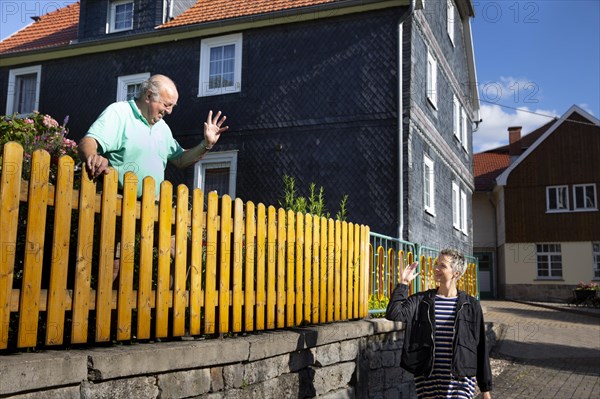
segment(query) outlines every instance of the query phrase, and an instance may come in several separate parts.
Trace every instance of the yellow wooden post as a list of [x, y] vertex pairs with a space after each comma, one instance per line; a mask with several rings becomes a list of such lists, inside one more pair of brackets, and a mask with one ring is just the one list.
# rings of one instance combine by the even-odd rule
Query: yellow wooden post
[[185, 335], [185, 319], [187, 295], [186, 288], [187, 260], [188, 224], [189, 216], [189, 191], [186, 185], [180, 184], [177, 189], [177, 199], [175, 237], [175, 252], [173, 284], [173, 309], [172, 313], [173, 321], [173, 336], [181, 336]]
[[286, 293], [287, 291], [286, 302], [286, 326], [290, 327], [295, 325], [294, 309], [295, 295], [295, 290], [294, 281], [297, 276], [295, 276], [295, 270], [294, 266], [295, 258], [295, 247], [296, 241], [294, 212], [290, 210], [287, 213], [287, 241], [286, 246], [287, 268], [286, 272], [287, 282]]
[[266, 328], [271, 329], [275, 328], [275, 317], [276, 295], [275, 284], [276, 286], [276, 212], [274, 206], [269, 206], [268, 210], [267, 231], [267, 310], [267, 323]]
[[242, 276], [243, 278], [243, 260], [244, 244], [243, 237], [244, 215], [244, 205], [241, 199], [237, 198], [234, 202], [233, 237], [233, 282], [232, 287], [233, 295], [233, 307], [232, 311], [233, 317], [232, 321], [233, 325], [231, 331], [236, 332], [242, 331], [242, 306], [244, 298], [243, 285]]
[[193, 191], [192, 221], [191, 238], [190, 281], [190, 320], [189, 322], [191, 335], [198, 335], [201, 331], [201, 309], [203, 304], [202, 287], [203, 241], [203, 237], [202, 233], [203, 229], [204, 203], [204, 193], [198, 188]]
[[93, 250], [95, 214], [95, 203], [96, 197], [95, 188], [95, 184], [89, 177], [87, 172], [82, 172], [81, 183], [79, 194], [79, 204], [77, 250], [77, 259], [75, 267], [74, 290], [73, 294], [72, 311], [71, 343], [75, 344], [87, 342], [87, 337], [91, 294], [90, 287]]
[[64, 326], [67, 277], [71, 227], [71, 220], [73, 195], [74, 161], [69, 156], [64, 156], [59, 159], [54, 205], [55, 209], [54, 220], [54, 228], [50, 278], [48, 294], [46, 330], [46, 345], [60, 344], [63, 342]]
[[206, 236], [207, 245], [206, 250], [206, 265], [205, 304], [205, 333], [210, 334], [215, 333], [215, 307], [218, 301], [216, 284], [217, 258], [217, 240], [218, 218], [218, 197], [217, 193], [213, 191], [208, 194], [208, 198]]
[[265, 307], [266, 303], [265, 266], [267, 256], [266, 239], [267, 235], [266, 226], [266, 209], [264, 204], [259, 203], [257, 209], [257, 218], [256, 259], [257, 263], [256, 268], [256, 330], [265, 330]]
[[295, 281], [295, 315], [296, 313], [295, 321], [296, 325], [300, 325], [303, 320], [303, 299], [304, 293], [303, 289], [304, 281], [303, 271], [304, 266], [303, 262], [304, 258], [304, 215], [299, 212], [296, 215], [296, 237], [295, 260], [296, 264]]
[[115, 256], [115, 232], [118, 180], [116, 170], [111, 168], [108, 174], [104, 175], [104, 181], [102, 197], [102, 206], [100, 228], [100, 248], [98, 276], [96, 296], [96, 331], [95, 338], [96, 342], [110, 341], [110, 334], [112, 299], [113, 269]]
[[218, 305], [219, 309], [219, 333], [224, 333], [229, 331], [229, 317], [230, 295], [230, 280], [231, 244], [232, 222], [232, 202], [231, 197], [227, 195], [223, 195], [221, 199], [221, 221], [219, 247], [220, 251], [219, 284], [219, 301]]
[[10, 142], [4, 145], [3, 152], [1, 178], [0, 184], [2, 200], [0, 204], [0, 244], [3, 254], [0, 258], [0, 349], [6, 349], [8, 345], [8, 338], [14, 267], [16, 253], [16, 241], [18, 222], [19, 200], [21, 185], [23, 149], [18, 143]]
[[348, 246], [347, 250], [348, 254], [348, 261], [347, 284], [346, 288], [347, 292], [347, 299], [346, 303], [347, 311], [347, 319], [351, 319], [354, 317], [353, 310], [353, 305], [354, 297], [353, 292], [354, 270], [355, 257], [354, 256], [354, 224], [349, 222], [348, 229]]
[[305, 219], [304, 240], [304, 304], [303, 321], [310, 322], [312, 317], [312, 311], [311, 307], [312, 301], [312, 228], [313, 224], [311, 215], [307, 214], [304, 218]]
[[36, 347], [42, 270], [43, 262], [43, 253], [45, 238], [45, 231], [48, 196], [48, 179], [50, 163], [50, 157], [48, 153], [42, 150], [38, 150], [33, 153], [28, 198], [28, 209], [26, 233], [26, 244], [24, 262], [22, 286], [20, 300], [19, 314], [18, 347]]
[[172, 201], [172, 184], [168, 181], [163, 181], [160, 186], [159, 221], [158, 244], [158, 266], [157, 279], [156, 302], [156, 321], [155, 325], [156, 337], [164, 337], [168, 336], [168, 315], [169, 309], [171, 273], [170, 267], [171, 259], [170, 253], [171, 241], [171, 232], [173, 212]]
[[326, 276], [327, 284], [327, 316], [326, 320], [329, 322], [334, 320], [334, 270], [335, 248], [335, 242], [334, 235], [335, 231], [333, 219], [328, 219], [328, 225], [327, 232], [328, 236], [327, 241], [327, 278]]
[[277, 277], [276, 281], [277, 291], [277, 322], [276, 324], [279, 329], [285, 327], [285, 274], [286, 260], [285, 256], [286, 246], [286, 214], [284, 208], [279, 208], [278, 212], [277, 231]]
[[149, 339], [151, 327], [151, 315], [154, 299], [152, 296], [153, 260], [154, 236], [155, 217], [156, 207], [155, 202], [156, 198], [155, 187], [155, 180], [151, 177], [145, 177], [143, 180], [142, 198], [140, 216], [140, 258], [137, 299], [137, 328], [136, 335], [138, 339]]
[[355, 225], [354, 232], [354, 250], [353, 275], [353, 318], [359, 318], [359, 306], [360, 294], [359, 290], [360, 284], [360, 269], [362, 260], [361, 256], [360, 233], [361, 228], [359, 225]]
[[133, 172], [126, 172], [124, 179], [121, 219], [121, 255], [119, 277], [119, 292], [117, 306], [117, 340], [125, 340], [131, 338], [131, 323], [133, 300], [133, 291], [132, 291], [134, 268], [135, 244], [136, 209], [137, 195], [138, 178]]
[[248, 202], [246, 205], [245, 230], [245, 266], [244, 303], [244, 313], [245, 331], [254, 331], [254, 308], [256, 303], [255, 296], [255, 276], [254, 272], [255, 268], [256, 240], [256, 232], [255, 207], [253, 202]]
[[334, 250], [335, 254], [334, 263], [334, 274], [335, 278], [334, 297], [334, 320], [336, 321], [340, 320], [341, 316], [341, 308], [343, 303], [341, 301], [341, 263], [342, 241], [342, 234], [341, 229], [342, 223], [340, 220], [336, 220], [335, 225], [335, 237]]
[[340, 316], [342, 320], [348, 320], [348, 300], [347, 302], [348, 294], [348, 260], [349, 256], [348, 249], [348, 222], [342, 222], [341, 241], [341, 266], [340, 293], [341, 297], [340, 302], [340, 307], [341, 309]]
[[311, 317], [312, 323], [319, 323], [319, 280], [320, 276], [319, 269], [320, 266], [319, 261], [320, 239], [320, 219], [314, 215], [313, 220], [313, 224], [312, 267], [312, 306], [311, 310], [312, 312]]
[[320, 229], [320, 259], [319, 266], [320, 264], [319, 277], [319, 322], [324, 324], [327, 320], [327, 274], [328, 270], [327, 237], [327, 220], [324, 216], [319, 219], [321, 224]]

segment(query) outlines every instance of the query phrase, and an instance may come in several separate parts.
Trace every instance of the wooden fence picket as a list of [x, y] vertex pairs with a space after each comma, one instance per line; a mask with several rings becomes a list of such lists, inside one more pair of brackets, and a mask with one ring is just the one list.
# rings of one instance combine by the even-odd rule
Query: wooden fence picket
[[267, 295], [266, 306], [267, 320], [266, 329], [274, 329], [276, 326], [275, 312], [276, 302], [276, 258], [277, 233], [276, 226], [276, 211], [273, 206], [269, 206], [267, 216], [267, 246], [266, 250], [267, 264]]
[[319, 252], [320, 256], [319, 267], [320, 265], [319, 274], [319, 318], [318, 323], [325, 323], [327, 320], [327, 267], [328, 269], [327, 239], [328, 235], [327, 230], [327, 219], [324, 217], [320, 217], [320, 247]]
[[175, 336], [181, 336], [185, 335], [185, 318], [187, 303], [187, 293], [186, 289], [188, 228], [189, 214], [189, 209], [188, 205], [189, 199], [189, 192], [188, 187], [182, 184], [177, 187], [177, 193], [175, 235], [175, 247], [174, 272], [172, 273], [173, 285], [172, 329]]
[[310, 322], [312, 321], [312, 246], [313, 241], [312, 236], [312, 232], [313, 222], [310, 214], [305, 215], [304, 256], [304, 302], [303, 321]]
[[29, 196], [26, 233], [26, 244], [23, 269], [22, 285], [19, 309], [20, 314], [17, 346], [21, 347], [35, 346], [37, 339], [43, 261], [48, 195], [48, 181], [50, 165], [50, 156], [46, 151], [37, 150], [32, 154], [31, 173], [28, 196]]
[[71, 231], [71, 218], [72, 210], [74, 169], [75, 165], [73, 159], [67, 156], [63, 156], [59, 160], [54, 206], [54, 226], [49, 287], [48, 291], [46, 336], [45, 341], [46, 345], [63, 344], [66, 301], [67, 277], [69, 262], [69, 254]]
[[244, 215], [244, 208], [242, 200], [238, 198], [234, 200], [233, 219], [233, 256], [231, 261], [232, 267], [232, 326], [231, 331], [240, 333], [243, 329], [242, 320], [242, 309], [244, 297], [243, 286], [243, 277], [244, 251], [248, 250], [247, 245], [244, 245], [243, 237]]
[[266, 251], [267, 230], [266, 227], [266, 206], [260, 202], [257, 207], [256, 249], [256, 318], [256, 330], [265, 330], [266, 294], [266, 280], [265, 276], [267, 256]]
[[203, 253], [203, 239], [202, 234], [204, 223], [204, 193], [199, 189], [194, 189], [193, 194], [192, 219], [191, 238], [190, 280], [190, 320], [189, 322], [191, 335], [199, 335], [201, 331], [201, 311], [204, 301], [202, 287]]
[[8, 346], [10, 313], [15, 259], [20, 195], [23, 155], [23, 148], [16, 143], [10, 142], [4, 145], [2, 157], [3, 163], [0, 184], [1, 193], [0, 216], [0, 243], [3, 255], [0, 259], [0, 349], [6, 349]]
[[290, 327], [295, 325], [295, 316], [294, 312], [295, 298], [295, 287], [294, 283], [295, 265], [295, 245], [296, 241], [295, 228], [295, 216], [293, 211], [290, 209], [287, 213], [286, 224], [287, 224], [286, 247], [285, 245], [287, 262], [286, 267], [286, 277], [287, 283], [285, 289], [287, 294], [286, 297], [286, 326]]
[[254, 310], [256, 303], [255, 274], [254, 272], [255, 268], [256, 252], [257, 247], [256, 236], [255, 205], [251, 202], [246, 203], [245, 226], [245, 239], [244, 280], [244, 323], [245, 321], [244, 331], [253, 331], [255, 327]]
[[215, 308], [218, 302], [217, 280], [217, 242], [218, 220], [218, 195], [214, 192], [209, 192], [208, 197], [206, 236], [207, 245], [206, 250], [206, 264], [205, 287], [205, 300], [204, 304], [205, 308], [205, 333], [210, 334], [215, 333], [215, 324], [216, 320], [215, 313]]
[[137, 304], [137, 333], [136, 335], [138, 339], [149, 339], [151, 336], [151, 311], [155, 304], [155, 298], [152, 291], [154, 238], [155, 234], [154, 230], [156, 206], [155, 182], [153, 178], [149, 177], [144, 177], [142, 185], [142, 195], [140, 215], [140, 231], [139, 266], [138, 281]]
[[231, 199], [228, 195], [224, 195], [221, 199], [220, 227], [219, 254], [220, 260], [218, 270], [218, 283], [219, 297], [218, 307], [219, 305], [218, 319], [219, 326], [218, 333], [226, 333], [229, 329], [230, 286], [231, 272], [230, 266], [231, 258], [232, 211], [232, 203]]
[[304, 231], [304, 218], [302, 213], [298, 212], [296, 215], [296, 225], [295, 232], [296, 232], [295, 263], [295, 324], [300, 325], [304, 320], [303, 315], [304, 285], [304, 244], [305, 240]]
[[281, 328], [285, 327], [285, 276], [286, 260], [285, 256], [286, 246], [286, 214], [284, 209], [279, 208], [277, 215], [277, 221], [276, 268], [276, 327]]
[[170, 287], [171, 283], [171, 247], [173, 207], [172, 206], [172, 184], [167, 181], [163, 181], [160, 186], [159, 220], [158, 243], [158, 266], [156, 286], [156, 302], [155, 311], [156, 315], [155, 328], [155, 335], [160, 338], [168, 336], [169, 314], [169, 306], [172, 299]]

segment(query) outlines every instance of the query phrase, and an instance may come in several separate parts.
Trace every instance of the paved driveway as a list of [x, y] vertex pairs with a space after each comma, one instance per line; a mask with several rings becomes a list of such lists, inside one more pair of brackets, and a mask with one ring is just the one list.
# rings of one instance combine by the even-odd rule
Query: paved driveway
[[492, 355], [492, 366], [495, 374], [493, 399], [519, 399], [526, 398], [555, 399], [561, 398], [575, 399], [600, 398], [600, 312], [596, 311], [594, 315], [584, 315], [544, 306], [505, 301], [481, 301], [486, 311], [485, 316], [486, 322], [493, 322], [498, 335], [498, 342]]

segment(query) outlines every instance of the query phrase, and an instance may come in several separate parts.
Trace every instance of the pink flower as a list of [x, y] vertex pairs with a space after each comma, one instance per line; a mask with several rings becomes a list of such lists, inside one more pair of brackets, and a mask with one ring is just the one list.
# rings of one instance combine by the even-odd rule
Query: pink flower
[[29, 118], [25, 118], [27, 119], [24, 119], [24, 123], [26, 124], [30, 124], [33, 125], [34, 123], [35, 122], [31, 119]]
[[58, 123], [58, 122], [48, 115], [44, 115], [43, 120], [43, 124], [48, 128], [55, 128], [59, 126]]

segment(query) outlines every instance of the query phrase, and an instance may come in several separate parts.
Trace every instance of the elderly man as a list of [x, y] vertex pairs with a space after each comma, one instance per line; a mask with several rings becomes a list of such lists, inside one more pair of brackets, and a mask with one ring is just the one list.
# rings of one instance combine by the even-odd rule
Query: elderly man
[[226, 119], [219, 111], [214, 118], [211, 110], [204, 125], [204, 137], [200, 144], [190, 149], [183, 149], [173, 137], [171, 130], [163, 119], [166, 114], [171, 114], [178, 101], [178, 92], [172, 80], [163, 75], [154, 75], [144, 82], [135, 100], [114, 103], [107, 107], [90, 128], [87, 134], [79, 143], [79, 152], [91, 179], [108, 172], [109, 165], [118, 171], [119, 184], [122, 188], [125, 173], [132, 170], [138, 177], [138, 197], [142, 192], [142, 179], [147, 176], [153, 177], [156, 183], [156, 189], [158, 195], [160, 183], [164, 180], [164, 172], [167, 160], [179, 168], [184, 168], [193, 164], [202, 158], [218, 140], [221, 134], [227, 130], [229, 126], [222, 126]]
[[[173, 137], [171, 130], [163, 119], [166, 114], [171, 114], [178, 101], [178, 94], [174, 81], [163, 75], [153, 75], [147, 81], [143, 82], [135, 100], [114, 103], [108, 106], [91, 126], [87, 134], [80, 142], [78, 147], [80, 156], [91, 179], [108, 173], [109, 165], [118, 171], [119, 188], [123, 188], [124, 174], [130, 170], [138, 176], [137, 194], [139, 198], [142, 194], [143, 177], [152, 176], [156, 183], [156, 194], [159, 195], [160, 184], [164, 179], [164, 172], [168, 161], [181, 169], [193, 164], [202, 158], [218, 140], [221, 134], [227, 130], [229, 126], [222, 126], [226, 119], [220, 111], [214, 116], [211, 110], [204, 124], [204, 136], [200, 144], [190, 149], [183, 149]], [[120, 243], [117, 243], [113, 274], [115, 280], [119, 270]]]

